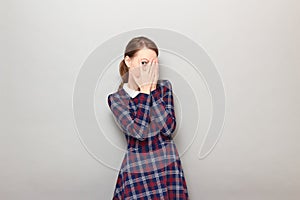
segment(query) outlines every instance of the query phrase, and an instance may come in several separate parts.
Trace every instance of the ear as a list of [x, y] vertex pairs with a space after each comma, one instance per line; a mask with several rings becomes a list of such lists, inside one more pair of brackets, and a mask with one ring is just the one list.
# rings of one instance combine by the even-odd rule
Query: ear
[[130, 68], [131, 66], [131, 60], [129, 56], [127, 56], [124, 58], [125, 64], [128, 65], [126, 66]]

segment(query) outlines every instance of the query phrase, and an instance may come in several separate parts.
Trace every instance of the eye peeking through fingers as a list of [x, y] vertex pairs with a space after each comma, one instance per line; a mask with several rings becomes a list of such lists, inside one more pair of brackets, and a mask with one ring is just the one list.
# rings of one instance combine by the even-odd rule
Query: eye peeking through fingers
[[148, 63], [146, 61], [142, 61], [141, 63], [142, 65], [146, 65]]

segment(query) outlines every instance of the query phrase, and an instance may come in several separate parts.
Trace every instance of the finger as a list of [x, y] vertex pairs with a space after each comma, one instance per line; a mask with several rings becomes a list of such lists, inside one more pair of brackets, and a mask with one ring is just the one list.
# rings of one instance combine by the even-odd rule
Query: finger
[[149, 72], [151, 79], [151, 83], [154, 75], [154, 71], [153, 66], [150, 66], [150, 72]]
[[158, 62], [157, 60], [155, 67], [156, 80], [158, 80], [159, 74], [159, 69]]
[[150, 84], [151, 80], [151, 71], [150, 60], [148, 64], [147, 62], [146, 68], [147, 67], [145, 72], [144, 70], [146, 84]]
[[157, 72], [156, 68], [156, 64], [154, 60], [154, 66], [153, 64], [152, 68], [153, 73], [152, 71], [153, 74], [153, 78], [155, 83], [156, 75], [156, 70]]
[[158, 75], [157, 72], [156, 68], [154, 68], [154, 82], [156, 83]]
[[151, 71], [152, 69], [152, 73], [155, 79], [155, 75], [156, 71], [155, 73], [156, 69], [155, 64], [156, 66], [155, 61], [154, 59], [153, 64], [151, 68], [152, 68]]
[[157, 69], [156, 61], [155, 61], [153, 66], [153, 70], [155, 78], [156, 78], [156, 70], [157, 72], [156, 67]]
[[150, 69], [149, 67], [149, 70], [151, 74], [153, 70], [153, 61], [152, 59], [149, 65]]
[[157, 61], [153, 60], [152, 59], [152, 63], [151, 67], [154, 68], [155, 68], [155, 64], [156, 66], [155, 62]]
[[158, 61], [156, 60], [155, 59], [154, 66], [155, 72], [157, 69], [158, 65]]
[[154, 84], [155, 76], [154, 70], [151, 70], [150, 81], [151, 84]]
[[152, 62], [154, 60], [149, 61], [149, 64], [147, 65], [148, 69], [148, 71], [146, 72], [150, 73], [151, 72]]
[[156, 67], [156, 57], [153, 61], [152, 66], [153, 73], [155, 74], [156, 69], [155, 65]]

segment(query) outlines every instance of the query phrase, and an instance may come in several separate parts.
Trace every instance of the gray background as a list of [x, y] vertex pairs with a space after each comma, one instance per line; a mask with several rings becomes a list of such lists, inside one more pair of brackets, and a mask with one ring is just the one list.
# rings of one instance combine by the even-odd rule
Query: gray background
[[196, 155], [200, 147], [194, 144], [182, 158], [183, 165], [191, 199], [213, 200], [256, 199], [268, 200], [299, 199], [300, 174], [299, 141], [300, 99], [299, 88], [300, 84], [299, 51], [299, 1], [253, 1], [247, 0], [205, 1], [60, 1], [15, 0], [5, 2], [1, 0], [0, 13], [1, 35], [0, 56], [1, 105], [0, 198], [9, 200], [24, 199], [63, 199], [82, 200], [111, 199], [115, 183], [117, 172], [102, 165], [90, 156], [83, 147], [75, 132], [72, 109], [72, 97], [73, 87], [82, 64], [94, 49], [113, 35], [134, 29], [146, 27], [164, 28], [177, 31], [191, 38], [205, 49], [221, 74], [226, 92], [226, 120], [221, 139], [211, 154], [203, 160], [198, 160]]

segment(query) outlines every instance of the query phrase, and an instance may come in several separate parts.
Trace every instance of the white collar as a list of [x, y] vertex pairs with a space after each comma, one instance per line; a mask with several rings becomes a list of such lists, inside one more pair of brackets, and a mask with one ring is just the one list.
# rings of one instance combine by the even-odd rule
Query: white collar
[[133, 98], [136, 96], [141, 92], [139, 91], [137, 91], [132, 89], [128, 87], [128, 83], [124, 83], [123, 85], [123, 89]]

